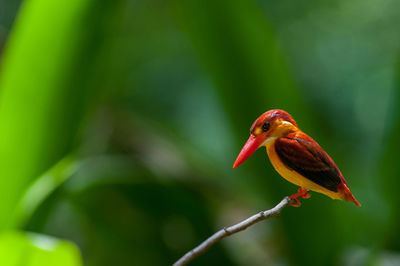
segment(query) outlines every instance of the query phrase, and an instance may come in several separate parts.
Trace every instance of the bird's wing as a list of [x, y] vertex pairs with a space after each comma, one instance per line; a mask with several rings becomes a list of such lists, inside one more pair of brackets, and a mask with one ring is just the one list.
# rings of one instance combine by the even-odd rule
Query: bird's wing
[[289, 168], [315, 183], [329, 190], [336, 192], [338, 191], [338, 186], [341, 182], [341, 173], [333, 161], [319, 145], [311, 138], [302, 132], [301, 136], [297, 134], [291, 137], [289, 136], [280, 138], [275, 141], [275, 150], [282, 162]]

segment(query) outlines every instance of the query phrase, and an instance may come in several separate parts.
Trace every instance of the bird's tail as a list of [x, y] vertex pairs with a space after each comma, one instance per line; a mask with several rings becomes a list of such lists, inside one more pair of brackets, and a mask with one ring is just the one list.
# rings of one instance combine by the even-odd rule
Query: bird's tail
[[347, 201], [348, 201], [355, 203], [359, 208], [361, 205], [355, 198], [352, 194], [350, 190], [346, 184], [342, 182], [338, 187], [338, 191], [341, 195], [341, 197]]

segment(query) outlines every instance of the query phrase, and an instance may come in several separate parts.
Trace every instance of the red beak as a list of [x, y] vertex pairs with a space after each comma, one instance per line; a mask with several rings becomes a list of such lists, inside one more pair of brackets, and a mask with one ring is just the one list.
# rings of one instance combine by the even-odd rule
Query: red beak
[[242, 164], [245, 160], [246, 160], [258, 149], [261, 144], [263, 139], [252, 135], [250, 135], [250, 136], [246, 143], [242, 149], [235, 162], [233, 166], [233, 168], [235, 168]]

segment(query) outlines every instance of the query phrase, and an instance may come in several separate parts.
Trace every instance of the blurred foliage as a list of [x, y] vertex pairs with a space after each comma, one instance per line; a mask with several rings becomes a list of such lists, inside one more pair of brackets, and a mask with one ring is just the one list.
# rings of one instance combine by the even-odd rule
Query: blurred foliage
[[60, 241], [50, 237], [31, 233], [27, 234], [20, 232], [8, 232], [0, 235], [0, 258], [3, 265], [12, 265], [19, 266], [17, 265], [32, 266], [50, 265], [71, 266], [75, 266], [82, 265], [78, 249], [72, 244], [66, 241]]
[[78, 246], [85, 265], [168, 265], [219, 228], [273, 205], [283, 197], [296, 192], [296, 187], [283, 180], [271, 167], [264, 152], [259, 151], [239, 169], [232, 170], [233, 161], [247, 138], [250, 124], [263, 112], [273, 108], [285, 109], [293, 115], [302, 129], [316, 139], [336, 161], [349, 183], [352, 191], [363, 206], [357, 209], [351, 204], [332, 200], [315, 192], [299, 209], [286, 209], [280, 218], [263, 223], [223, 241], [194, 261], [192, 265], [400, 265], [400, 240], [398, 185], [398, 132], [400, 123], [398, 97], [400, 74], [397, 62], [400, 38], [397, 32], [399, 3], [395, 0], [375, 1], [293, 1], [197, 0], [191, 1], [79, 0], [68, 1], [28, 0], [19, 5], [18, 1], [0, 0], [0, 45], [1, 49], [0, 98], [0, 230], [0, 246], [7, 245], [11, 254], [38, 252], [30, 262], [10, 261], [9, 265], [21, 264], [26, 265], [55, 265], [50, 261], [67, 255], [76, 266], [80, 263], [76, 248], [69, 242], [54, 239], [55, 243], [66, 243], [66, 250], [49, 254], [31, 247], [25, 231], [41, 234], [41, 238], [55, 237], [71, 241]]

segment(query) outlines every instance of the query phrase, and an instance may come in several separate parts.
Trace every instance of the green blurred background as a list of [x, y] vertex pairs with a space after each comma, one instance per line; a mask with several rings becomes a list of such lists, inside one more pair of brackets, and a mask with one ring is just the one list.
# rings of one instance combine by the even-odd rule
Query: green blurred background
[[241, 233], [224, 240], [193, 261], [192, 265], [400, 265], [400, 172], [399, 149], [400, 111], [399, 102], [400, 2], [395, 0], [280, 1], [264, 0], [146, 0], [0, 0], [0, 260], [2, 265], [101, 265], [169, 265], [216, 230], [276, 204], [285, 196], [295, 193], [297, 188], [280, 177], [272, 168], [264, 151], [258, 151], [240, 168], [232, 170], [232, 164], [247, 138], [251, 124], [262, 113], [273, 108], [285, 109], [296, 119], [302, 130], [313, 136], [338, 164], [362, 207], [342, 201], [335, 201], [316, 193], [299, 208], [286, 208], [280, 218], [261, 223]]

